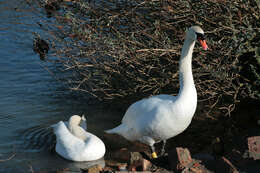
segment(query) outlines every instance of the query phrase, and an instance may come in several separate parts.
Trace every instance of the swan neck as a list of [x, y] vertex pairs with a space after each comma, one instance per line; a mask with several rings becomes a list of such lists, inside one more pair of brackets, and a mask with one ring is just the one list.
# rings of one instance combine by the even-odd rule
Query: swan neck
[[85, 134], [85, 130], [79, 126], [80, 124], [80, 120], [78, 119], [70, 119], [68, 127], [69, 132], [76, 137], [83, 140], [84, 142], [87, 138]]
[[74, 128], [78, 125], [75, 121], [71, 121], [70, 119], [68, 126], [69, 131], [72, 132]]
[[192, 70], [192, 57], [193, 49], [195, 45], [195, 41], [189, 40], [191, 39], [186, 39], [184, 42], [183, 48], [182, 48], [180, 61], [179, 68], [179, 77], [180, 85], [179, 96], [183, 96], [191, 93], [196, 95], [196, 91], [193, 79]]

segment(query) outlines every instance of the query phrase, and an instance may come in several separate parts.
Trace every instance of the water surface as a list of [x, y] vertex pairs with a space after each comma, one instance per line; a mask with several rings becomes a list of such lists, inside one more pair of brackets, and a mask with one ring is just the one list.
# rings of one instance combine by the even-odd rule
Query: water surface
[[35, 12], [24, 0], [2, 0], [0, 4], [0, 80], [0, 160], [7, 159], [12, 156], [10, 160], [0, 161], [0, 172], [15, 172], [46, 171], [68, 168], [76, 168], [88, 166], [88, 163], [74, 163], [63, 159], [53, 152], [49, 150], [47, 144], [53, 142], [50, 126], [60, 120], [66, 120], [73, 114], [80, 114], [84, 112], [87, 115], [89, 131], [101, 135], [103, 130], [112, 127], [111, 117], [108, 118], [111, 113], [105, 112], [101, 109], [88, 107], [84, 101], [72, 97], [71, 93], [65, 90], [44, 67], [52, 68], [51, 64], [41, 61], [38, 56], [32, 51], [33, 36], [32, 32], [36, 32], [45, 35], [37, 23], [46, 18], [44, 12], [40, 13]]

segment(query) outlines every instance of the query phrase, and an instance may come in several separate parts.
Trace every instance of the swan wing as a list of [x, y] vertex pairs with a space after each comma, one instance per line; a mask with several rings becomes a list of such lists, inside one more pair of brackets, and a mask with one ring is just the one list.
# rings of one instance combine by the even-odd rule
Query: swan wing
[[129, 107], [124, 116], [122, 120], [122, 123], [124, 123], [128, 125], [128, 126], [133, 123], [136, 123], [138, 120], [143, 118], [144, 115], [145, 117], [145, 119], [149, 120], [150, 119], [155, 115], [160, 107], [163, 106], [170, 104], [171, 104], [175, 101], [176, 97], [169, 95], [165, 95], [161, 94], [163, 95], [159, 95], [144, 99], [141, 100], [136, 102]]
[[76, 136], [71, 133], [64, 122], [60, 121], [60, 122], [54, 125], [54, 132], [56, 135], [56, 141], [57, 141], [55, 149], [58, 154], [65, 158], [69, 160], [76, 161], [91, 161], [99, 159], [104, 156], [105, 152], [105, 146], [102, 140], [100, 139], [96, 136], [90, 133], [85, 131], [82, 127], [78, 126], [78, 129], [73, 133], [80, 133], [77, 135], [81, 137]]
[[60, 122], [56, 124], [54, 128], [54, 132], [56, 135], [56, 141], [57, 141], [55, 149], [58, 154], [69, 160], [77, 160], [80, 155], [80, 154], [85, 148], [85, 142], [71, 134], [70, 132], [64, 123], [65, 122], [60, 121]]
[[85, 148], [83, 152], [82, 153], [83, 157], [85, 156], [84, 160], [87, 161], [91, 161], [99, 159], [103, 157], [105, 153], [105, 146], [102, 140], [100, 139], [96, 136], [92, 134], [87, 132], [86, 135], [88, 135], [88, 137], [86, 141], [85, 142]]

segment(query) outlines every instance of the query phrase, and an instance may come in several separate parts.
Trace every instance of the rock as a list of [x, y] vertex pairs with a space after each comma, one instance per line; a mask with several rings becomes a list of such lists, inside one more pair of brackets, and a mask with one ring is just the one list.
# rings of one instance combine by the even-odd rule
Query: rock
[[138, 152], [131, 152], [130, 155], [130, 163], [128, 164], [135, 164], [137, 162], [141, 162], [143, 160], [142, 155]]
[[149, 161], [143, 158], [141, 154], [137, 152], [132, 152], [131, 154], [132, 158], [131, 156], [131, 162], [130, 162], [128, 170], [131, 171], [147, 171], [152, 167], [152, 163]]
[[183, 149], [185, 148], [176, 147], [178, 148], [169, 151], [169, 156], [168, 154], [171, 170], [179, 170], [184, 168], [193, 161], [192, 160], [190, 153], [188, 149]]
[[176, 149], [170, 151], [169, 154], [169, 163], [173, 171], [185, 173], [211, 173], [205, 166], [201, 164], [201, 161], [193, 159], [192, 158], [188, 149], [186, 148], [177, 147]]
[[106, 163], [106, 168], [104, 169], [112, 168], [110, 169], [117, 170], [121, 170], [119, 169], [127, 166], [127, 163], [122, 163], [115, 161], [111, 160], [107, 160]]
[[130, 157], [128, 170], [131, 171], [143, 171], [142, 164], [143, 166], [143, 160], [144, 160], [139, 152], [131, 152]]
[[254, 137], [250, 137], [248, 138], [248, 142], [249, 156], [251, 157], [255, 159], [253, 160], [259, 160], [260, 158], [260, 136], [252, 136]]
[[[138, 152], [131, 152], [127, 149], [125, 148], [123, 148], [121, 149], [111, 153], [109, 157], [113, 160], [108, 161], [107, 164], [108, 166], [117, 167], [119, 171], [120, 170], [126, 170], [126, 168], [130, 171], [144, 171], [149, 169], [150, 166], [151, 168], [151, 163], [147, 160], [143, 159], [142, 155]], [[122, 163], [119, 163], [120, 162]]]
[[114, 173], [113, 169], [110, 167], [106, 167], [104, 168], [102, 173]]
[[85, 172], [90, 173], [99, 173], [104, 169], [99, 165], [95, 165], [91, 167]]
[[151, 173], [153, 172], [147, 171], [117, 171], [114, 173]]
[[121, 164], [118, 166], [118, 170], [123, 171], [127, 171], [127, 163], [123, 163], [125, 164]]
[[142, 165], [143, 171], [145, 171], [149, 170], [152, 166], [151, 162], [145, 159], [142, 159]]

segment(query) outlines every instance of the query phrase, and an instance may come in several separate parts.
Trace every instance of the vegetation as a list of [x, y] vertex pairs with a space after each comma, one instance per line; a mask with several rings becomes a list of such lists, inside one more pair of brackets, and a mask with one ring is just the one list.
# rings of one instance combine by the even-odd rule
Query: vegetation
[[108, 0], [92, 1], [78, 0], [76, 1], [47, 1], [37, 2], [39, 6], [45, 7], [49, 17], [56, 19], [53, 23], [40, 24], [51, 36], [53, 56], [49, 56], [49, 61], [58, 65], [66, 76], [60, 79], [66, 82], [73, 91], [79, 91], [85, 93], [89, 96], [102, 100], [118, 101], [122, 104], [127, 105], [141, 98], [162, 93], [175, 95], [178, 91], [178, 62], [186, 28], [193, 25], [201, 25], [206, 34], [209, 51], [203, 51], [197, 45], [193, 57], [193, 72], [197, 90], [200, 107], [206, 110], [206, 115], [211, 117], [211, 111], [220, 111], [227, 116], [235, 109], [235, 105], [244, 99], [260, 99], [260, 28], [259, 17], [260, 3], [256, 0], [235, 0], [231, 1], [219, 0], [193, 1], [183, 0], [130, 0]]

